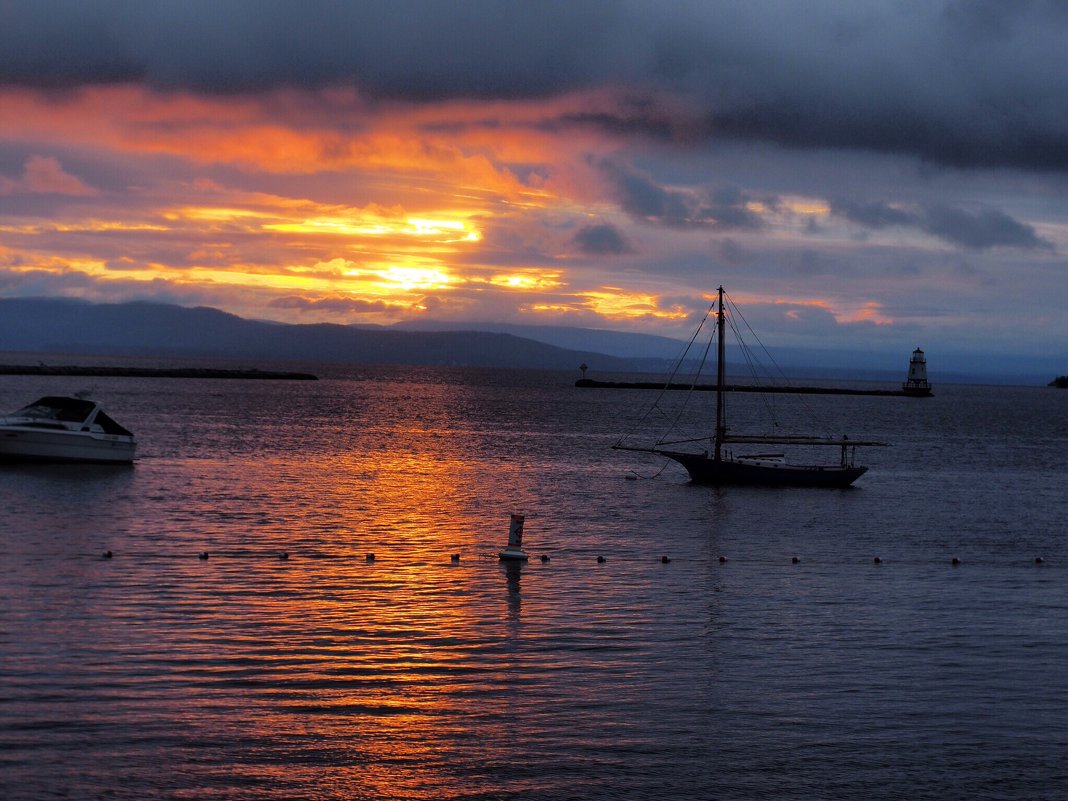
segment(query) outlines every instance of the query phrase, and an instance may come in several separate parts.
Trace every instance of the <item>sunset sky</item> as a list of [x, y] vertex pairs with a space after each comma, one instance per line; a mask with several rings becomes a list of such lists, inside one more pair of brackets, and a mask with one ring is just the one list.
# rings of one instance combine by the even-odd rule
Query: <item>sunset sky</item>
[[369, 2], [0, 0], [0, 297], [76, 297], [102, 303], [137, 299], [216, 307], [245, 317], [286, 321], [390, 324], [415, 319], [573, 325], [685, 337], [722, 282], [768, 343], [811, 347], [1023, 352], [1068, 358], [1068, 8], [1052, 1], [807, 2]]

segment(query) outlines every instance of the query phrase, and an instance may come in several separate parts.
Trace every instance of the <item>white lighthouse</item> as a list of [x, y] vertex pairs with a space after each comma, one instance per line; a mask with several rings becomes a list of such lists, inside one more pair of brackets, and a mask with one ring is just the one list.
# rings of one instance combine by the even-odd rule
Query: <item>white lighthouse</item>
[[902, 389], [905, 394], [916, 396], [928, 396], [932, 394], [931, 388], [927, 376], [926, 361], [923, 349], [917, 348], [911, 354], [907, 379], [902, 385]]

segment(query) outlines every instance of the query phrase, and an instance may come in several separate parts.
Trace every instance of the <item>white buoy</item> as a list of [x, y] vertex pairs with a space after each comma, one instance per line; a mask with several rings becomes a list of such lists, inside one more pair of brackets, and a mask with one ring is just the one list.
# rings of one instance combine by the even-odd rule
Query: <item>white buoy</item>
[[500, 560], [528, 560], [530, 555], [522, 549], [522, 539], [525, 516], [517, 514], [512, 514], [510, 522], [508, 542], [506, 548], [499, 553]]

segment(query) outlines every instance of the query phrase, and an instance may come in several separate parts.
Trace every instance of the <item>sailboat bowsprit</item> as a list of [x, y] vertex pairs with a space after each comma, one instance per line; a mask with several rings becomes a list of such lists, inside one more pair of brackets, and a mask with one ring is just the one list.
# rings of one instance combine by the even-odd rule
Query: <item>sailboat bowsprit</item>
[[[684, 467], [694, 483], [709, 485], [727, 484], [842, 488], [849, 486], [868, 470], [866, 466], [855, 464], [855, 448], [866, 446], [885, 446], [884, 442], [823, 437], [746, 435], [730, 433], [726, 418], [726, 392], [725, 338], [726, 316], [723, 287], [719, 286], [716, 307], [717, 366], [715, 431], [711, 439], [711, 451], [694, 452], [669, 449], [663, 446], [680, 443], [660, 443], [651, 447], [637, 447], [623, 444], [626, 436], [614, 445], [613, 449], [652, 453], [672, 459]], [[785, 452], [764, 452], [745, 455], [735, 455], [730, 445], [793, 446], [831, 446], [841, 449], [838, 463], [822, 464], [796, 464], [787, 461]]]

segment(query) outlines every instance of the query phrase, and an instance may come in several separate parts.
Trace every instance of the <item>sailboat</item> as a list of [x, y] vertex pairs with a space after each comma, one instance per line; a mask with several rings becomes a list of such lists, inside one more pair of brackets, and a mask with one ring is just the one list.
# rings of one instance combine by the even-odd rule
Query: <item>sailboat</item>
[[[842, 488], [852, 485], [869, 468], [855, 463], [855, 448], [866, 446], [886, 446], [884, 442], [851, 439], [845, 436], [840, 438], [739, 434], [733, 433], [728, 427], [726, 411], [726, 394], [729, 390], [726, 383], [725, 344], [726, 313], [724, 302], [724, 289], [720, 285], [715, 305], [717, 349], [716, 412], [714, 433], [711, 438], [711, 449], [698, 452], [667, 449], [660, 444], [648, 448], [625, 445], [626, 435], [614, 445], [613, 449], [651, 453], [670, 458], [684, 466], [694, 483], [706, 485], [757, 485]], [[797, 464], [787, 461], [785, 453], [759, 453], [748, 455], [735, 455], [732, 445], [789, 446], [828, 446], [840, 449], [840, 460], [827, 464]], [[690, 442], [707, 442], [710, 438], [704, 437]]]

